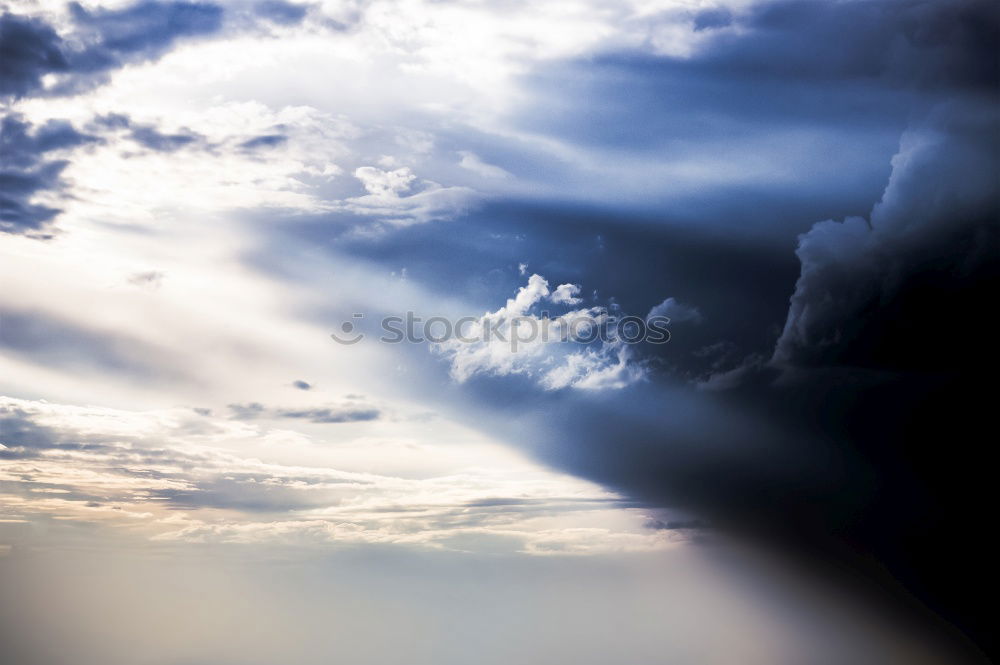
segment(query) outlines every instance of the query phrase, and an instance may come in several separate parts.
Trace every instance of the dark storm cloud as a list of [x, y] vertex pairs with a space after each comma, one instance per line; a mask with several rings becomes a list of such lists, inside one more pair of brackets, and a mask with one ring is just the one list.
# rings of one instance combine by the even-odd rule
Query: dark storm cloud
[[776, 363], [797, 366], [845, 366], [883, 370], [927, 370], [962, 371], [978, 366], [992, 347], [992, 332], [978, 325], [989, 291], [998, 285], [1000, 246], [1000, 187], [996, 187], [1000, 164], [1000, 114], [995, 110], [953, 105], [940, 108], [926, 125], [912, 129], [904, 137], [889, 186], [869, 217], [819, 223], [801, 237], [798, 252], [802, 267], [784, 330], [773, 355]]
[[746, 72], [786, 77], [827, 80], [844, 79], [876, 79], [892, 85], [954, 90], [967, 88], [994, 91], [1000, 80], [1000, 63], [991, 55], [999, 38], [1000, 8], [994, 3], [977, 0], [957, 0], [942, 2], [927, 2], [920, 0], [891, 0], [887, 2], [855, 2], [835, 3], [790, 1], [764, 4], [754, 9], [743, 24], [750, 32], [745, 36], [722, 36], [705, 59], [709, 66], [741, 69]]
[[73, 25], [71, 32], [61, 36], [40, 19], [17, 16], [8, 12], [0, 18], [0, 32], [3, 36], [3, 64], [0, 70], [0, 95], [17, 98], [42, 92], [42, 77], [49, 73], [63, 76], [47, 93], [70, 94], [101, 83], [108, 72], [131, 63], [155, 60], [171, 49], [179, 40], [218, 33], [222, 27], [223, 9], [216, 4], [192, 2], [160, 2], [151, 0], [116, 9], [87, 9], [78, 3], [69, 4]]
[[[1000, 193], [996, 179], [1000, 169], [1000, 116], [995, 107], [954, 103], [943, 106], [904, 135], [887, 190], [868, 218], [821, 222], [801, 237], [798, 253], [802, 266], [785, 325], [770, 362], [743, 372], [733, 384], [733, 396], [811, 433], [810, 440], [831, 439], [856, 460], [848, 467], [852, 480], [820, 494], [832, 506], [858, 505], [833, 519], [828, 512], [812, 525], [830, 529], [864, 555], [873, 556], [912, 591], [989, 649], [991, 629], [976, 606], [981, 580], [993, 563], [978, 526], [982, 507], [989, 504], [993, 473], [983, 465], [983, 433], [993, 429], [991, 390], [1000, 362], [992, 324], [992, 304], [1000, 288]], [[965, 534], [960, 546], [951, 538], [956, 531]]]
[[[458, 290], [488, 307], [502, 301], [519, 285], [519, 262], [557, 282], [571, 281], [620, 300], [624, 311], [646, 311], [669, 296], [698, 308], [704, 320], [694, 333], [678, 334], [657, 355], [652, 383], [613, 394], [542, 393], [519, 377], [471, 380], [445, 397], [477, 414], [495, 412], [495, 420], [477, 422], [530, 443], [546, 461], [612, 487], [645, 504], [684, 509], [717, 527], [753, 535], [801, 557], [836, 557], [890, 586], [898, 584], [981, 643], [989, 644], [991, 629], [975, 606], [995, 555], [981, 527], [993, 480], [983, 449], [992, 424], [992, 382], [1000, 369], [990, 307], [1000, 289], [997, 116], [998, 5], [984, 2], [772, 3], [749, 11], [737, 32], [722, 31], [690, 60], [617, 56], [557, 67], [537, 80], [567, 98], [545, 97], [544, 113], [525, 113], [524, 126], [565, 140], [629, 152], [700, 151], [797, 127], [815, 141], [791, 180], [772, 179], [761, 191], [708, 186], [701, 202], [658, 213], [556, 202], [492, 202], [471, 216], [463, 234], [431, 225], [407, 228], [380, 239], [349, 238], [316, 223], [292, 228], [299, 240], [360, 256], [447, 294]], [[289, 256], [253, 259], [278, 273]], [[674, 216], [700, 219], [697, 230], [672, 224]], [[679, 380], [702, 381], [708, 376], [715, 391], [700, 390]], [[778, 220], [779, 234], [766, 229], [768, 215]]]
[[[786, 207], [812, 207], [811, 219], [865, 213], [880, 193], [899, 136], [915, 111], [925, 110], [948, 97], [996, 94], [1000, 69], [996, 56], [997, 3], [897, 1], [881, 2], [785, 2], [761, 4], [733, 18], [734, 29], [715, 30], [691, 57], [677, 58], [614, 52], [597, 58], [557, 63], [531, 71], [524, 81], [536, 97], [534, 104], [521, 106], [513, 120], [522, 129], [608, 152], [609, 161], [622, 153], [655, 157], [664, 163], [712, 163], [711, 174], [724, 182], [692, 185], [666, 199], [673, 217], [716, 227], [728, 225], [736, 232], [784, 229], [797, 218]], [[653, 187], [641, 197], [651, 208], [664, 210]], [[642, 207], [643, 201], [625, 200], [621, 207]], [[839, 207], [854, 213], [823, 212]], [[498, 162], [487, 152], [480, 153], [487, 161]]]
[[[689, 63], [645, 63], [644, 77], [661, 77], [657, 95], [642, 98], [663, 103], [662, 129], [668, 137], [698, 130], [670, 128], [669, 104], [676, 102], [696, 118], [711, 111], [783, 127], [801, 121], [850, 125], [879, 121], [852, 115], [851, 107], [909, 120], [879, 203], [862, 217], [816, 223], [799, 241], [800, 272], [781, 331], [774, 344], [746, 354], [747, 344], [711, 324], [721, 312], [707, 311], [703, 344], [690, 354], [707, 362], [716, 392], [682, 396], [664, 384], [653, 398], [631, 394], [584, 406], [565, 399], [550, 414], [554, 435], [541, 445], [547, 459], [656, 505], [685, 508], [724, 527], [763, 538], [801, 556], [839, 557], [874, 577], [887, 573], [985, 648], [992, 644], [991, 629], [977, 606], [982, 580], [990, 575], [993, 557], [981, 530], [982, 508], [990, 504], [991, 473], [983, 457], [984, 432], [993, 430], [990, 386], [1000, 366], [989, 310], [1000, 287], [1000, 197], [996, 181], [1000, 160], [996, 45], [1000, 8], [994, 3], [774, 3], [751, 12], [746, 33], [723, 36]], [[719, 297], [733, 302], [771, 292], [763, 272]], [[594, 139], [622, 146], [632, 139], [607, 132], [645, 132], [644, 126], [607, 122]], [[751, 315], [738, 324], [760, 332], [774, 321]], [[685, 74], [691, 68], [720, 78], [696, 85]], [[758, 100], [740, 88], [752, 76], [760, 81]], [[706, 269], [692, 266], [685, 280], [700, 282]], [[697, 297], [680, 298], [705, 309]], [[696, 372], [694, 358], [681, 361]]]
[[543, 450], [550, 460], [651, 503], [691, 510], [724, 527], [764, 538], [799, 556], [837, 556], [874, 577], [887, 572], [913, 594], [985, 647], [992, 643], [990, 626], [978, 609], [979, 588], [994, 561], [980, 526], [982, 508], [991, 502], [992, 470], [984, 464], [984, 433], [993, 429], [990, 385], [1000, 367], [990, 307], [1000, 289], [1000, 198], [995, 178], [1000, 169], [1000, 116], [992, 105], [967, 99], [940, 106], [905, 133], [883, 196], [867, 218], [820, 222], [800, 238], [798, 254], [802, 266], [782, 332], [771, 352], [737, 359], [726, 339], [717, 348], [737, 363], [733, 370], [712, 375], [716, 393], [694, 397], [665, 390], [648, 399], [632, 394], [583, 405], [566, 400], [549, 413], [556, 432]]
[[0, 151], [4, 155], [0, 167], [0, 231], [11, 233], [43, 234], [46, 226], [60, 211], [56, 208], [31, 202], [35, 195], [43, 191], [60, 189], [63, 185], [60, 175], [68, 163], [65, 159], [46, 157], [50, 153], [101, 142], [99, 137], [81, 132], [65, 121], [51, 120], [43, 125], [34, 126], [15, 113], [0, 119]]

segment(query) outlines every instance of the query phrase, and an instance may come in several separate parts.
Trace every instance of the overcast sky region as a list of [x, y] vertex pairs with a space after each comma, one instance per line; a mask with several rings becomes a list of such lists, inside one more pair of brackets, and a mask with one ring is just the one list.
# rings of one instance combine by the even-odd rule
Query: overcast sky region
[[15, 665], [607, 665], [851, 665], [988, 663], [998, 652], [989, 608], [996, 588], [991, 435], [1000, 361], [992, 321], [1000, 285], [1000, 5], [994, 0], [292, 0], [0, 0], [0, 663]]

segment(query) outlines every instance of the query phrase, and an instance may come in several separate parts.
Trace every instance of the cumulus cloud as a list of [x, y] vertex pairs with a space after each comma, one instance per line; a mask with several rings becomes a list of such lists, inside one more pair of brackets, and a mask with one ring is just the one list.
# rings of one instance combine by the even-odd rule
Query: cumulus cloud
[[568, 354], [560, 365], [546, 372], [540, 379], [541, 385], [547, 389], [554, 390], [570, 387], [582, 390], [622, 389], [645, 378], [645, 368], [635, 361], [629, 348], [620, 344], [610, 344], [598, 350], [588, 349]]
[[550, 298], [553, 303], [573, 305], [583, 301], [578, 296], [581, 290], [580, 285], [568, 284], [561, 284], [552, 293]]
[[543, 301], [559, 304], [578, 304], [579, 286], [565, 283], [552, 292], [545, 277], [533, 273], [524, 286], [498, 310], [484, 314], [462, 328], [454, 337], [431, 347], [451, 361], [451, 377], [461, 383], [478, 374], [499, 376], [522, 375], [534, 378], [540, 387], [547, 390], [570, 388], [582, 390], [621, 389], [644, 378], [645, 370], [616, 332], [605, 309], [596, 307], [573, 310], [555, 317], [531, 312]]
[[398, 198], [402, 192], [408, 191], [416, 177], [410, 169], [406, 167], [388, 171], [369, 166], [364, 166], [355, 170], [354, 175], [362, 184], [367, 192], [377, 198]]

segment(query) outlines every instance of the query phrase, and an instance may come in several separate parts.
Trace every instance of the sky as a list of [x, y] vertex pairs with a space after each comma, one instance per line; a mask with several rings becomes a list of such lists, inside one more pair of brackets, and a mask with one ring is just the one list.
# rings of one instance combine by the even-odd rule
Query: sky
[[990, 314], [1000, 280], [1000, 7], [986, 0], [617, 0], [320, 0], [84, 2], [0, 0], [0, 654], [16, 664], [195, 665], [350, 663], [929, 663], [984, 662], [996, 643], [982, 607], [994, 574], [988, 445], [998, 358]]

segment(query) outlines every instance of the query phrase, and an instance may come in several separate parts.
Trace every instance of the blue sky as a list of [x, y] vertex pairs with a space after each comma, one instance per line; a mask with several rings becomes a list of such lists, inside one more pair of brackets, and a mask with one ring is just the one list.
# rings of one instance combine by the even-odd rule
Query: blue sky
[[[64, 3], [44, 1], [0, 4], [0, 512], [0, 580], [64, 578], [52, 593], [76, 609], [42, 619], [35, 610], [7, 615], [23, 662], [69, 662], [31, 634], [64, 629], [84, 662], [131, 662], [125, 637], [98, 647], [79, 598], [93, 595], [68, 554], [80, 550], [109, 591], [95, 602], [135, 631], [152, 664], [312, 661], [333, 648], [317, 622], [291, 619], [296, 603], [331, 622], [357, 604], [367, 608], [337, 640], [350, 662], [399, 662], [395, 647], [368, 644], [389, 630], [409, 635], [413, 662], [468, 663], [478, 644], [502, 643], [508, 616], [526, 648], [478, 662], [716, 662], [815, 663], [832, 640], [852, 662], [883, 662], [954, 647], [937, 629], [983, 645], [987, 629], [969, 601], [989, 556], [950, 545], [953, 532], [978, 532], [987, 471], [969, 464], [988, 418], [987, 395], [977, 384], [997, 363], [982, 306], [997, 283], [998, 11], [990, 3], [965, 0], [498, 2], [403, 0]], [[513, 318], [532, 323], [668, 318], [670, 342], [531, 340], [515, 351], [505, 341], [380, 343], [380, 320], [408, 313], [512, 331]], [[177, 609], [193, 602], [165, 580], [192, 576], [227, 626], [255, 619], [237, 598], [242, 587], [274, 604], [261, 618], [303, 637], [296, 646], [255, 636], [250, 647], [220, 634], [188, 639], [189, 625], [150, 612], [129, 619], [129, 587], [165, 556], [175, 562], [150, 592]], [[834, 598], [827, 557], [876, 581]], [[866, 592], [885, 583], [895, 591], [865, 614]], [[348, 346], [330, 339], [347, 321], [364, 338]], [[294, 572], [281, 582], [258, 581], [278, 560]], [[469, 636], [447, 645], [448, 622], [457, 622]], [[42, 597], [22, 587], [18, 602], [35, 608]], [[512, 583], [525, 593], [525, 603], [504, 595]]]

